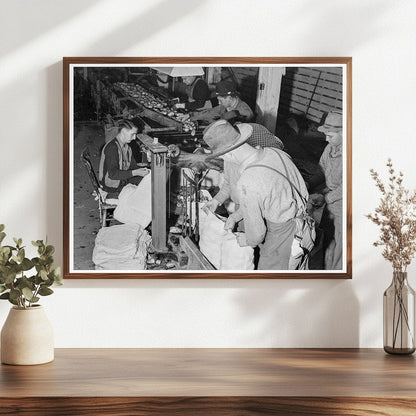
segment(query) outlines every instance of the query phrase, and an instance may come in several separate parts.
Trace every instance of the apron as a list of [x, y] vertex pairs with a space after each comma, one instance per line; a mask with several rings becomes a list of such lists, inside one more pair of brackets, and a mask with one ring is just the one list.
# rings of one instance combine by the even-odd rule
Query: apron
[[270, 221], [266, 221], [267, 230], [264, 242], [259, 245], [260, 255], [258, 266], [258, 270], [289, 270], [289, 263], [291, 255], [291, 249], [296, 229], [296, 224], [294, 220], [290, 220], [284, 223], [275, 223]]

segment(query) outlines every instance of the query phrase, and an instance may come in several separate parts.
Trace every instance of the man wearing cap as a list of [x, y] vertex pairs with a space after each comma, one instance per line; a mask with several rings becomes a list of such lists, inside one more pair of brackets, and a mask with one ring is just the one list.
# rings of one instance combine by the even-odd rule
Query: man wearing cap
[[[288, 155], [281, 150], [268, 148], [256, 149], [246, 143], [252, 132], [252, 126], [243, 123], [238, 125], [238, 131], [225, 120], [219, 120], [209, 125], [204, 134], [204, 140], [212, 150], [212, 158], [222, 157], [224, 161], [238, 164], [240, 176], [236, 185], [238, 198], [244, 223], [245, 233], [238, 234], [237, 238], [240, 246], [260, 246], [260, 256], [258, 270], [289, 270], [289, 262], [292, 269], [297, 267], [291, 260], [292, 247], [295, 237], [296, 227], [295, 218], [298, 214], [300, 209], [305, 209], [303, 200], [308, 198], [308, 193], [302, 177]], [[225, 229], [233, 230], [235, 225], [239, 218], [234, 213], [226, 220]], [[299, 190], [300, 196], [294, 191], [293, 187]]]
[[326, 202], [326, 208], [330, 218], [333, 222], [334, 230], [334, 234], [325, 251], [325, 269], [330, 270], [338, 270], [342, 269], [342, 196], [343, 192], [342, 167], [343, 163], [342, 154], [342, 113], [335, 111], [328, 112], [328, 114], [323, 125], [317, 128], [319, 131], [325, 134], [328, 144], [325, 148], [321, 156], [319, 163], [324, 173], [325, 177], [326, 187], [321, 194], [313, 194], [309, 197], [313, 205], [318, 206], [322, 205]]
[[219, 105], [213, 108], [194, 113], [191, 118], [193, 120], [199, 120], [211, 122], [220, 118], [228, 120], [229, 119], [237, 116], [242, 121], [246, 122], [251, 121], [254, 117], [253, 111], [251, 109], [248, 104], [241, 100], [236, 89], [235, 85], [232, 81], [224, 80], [216, 84], [216, 93], [219, 103]]

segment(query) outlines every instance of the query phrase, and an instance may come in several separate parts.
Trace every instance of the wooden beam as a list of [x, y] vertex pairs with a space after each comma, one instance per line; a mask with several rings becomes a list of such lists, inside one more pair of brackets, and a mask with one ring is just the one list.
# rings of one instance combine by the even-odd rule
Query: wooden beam
[[257, 122], [263, 125], [273, 133], [275, 133], [276, 128], [277, 114], [278, 112], [282, 77], [285, 73], [285, 67], [259, 67], [258, 86], [256, 104]]
[[207, 70], [206, 80], [209, 85], [212, 85], [218, 83], [221, 79], [221, 67], [208, 67]]

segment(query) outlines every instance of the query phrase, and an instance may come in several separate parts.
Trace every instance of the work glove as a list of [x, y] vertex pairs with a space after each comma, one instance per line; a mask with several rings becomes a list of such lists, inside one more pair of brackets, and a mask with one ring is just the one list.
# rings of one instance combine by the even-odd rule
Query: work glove
[[217, 199], [213, 198], [202, 206], [202, 210], [207, 214], [210, 212], [215, 212], [215, 211], [220, 204], [220, 203]]

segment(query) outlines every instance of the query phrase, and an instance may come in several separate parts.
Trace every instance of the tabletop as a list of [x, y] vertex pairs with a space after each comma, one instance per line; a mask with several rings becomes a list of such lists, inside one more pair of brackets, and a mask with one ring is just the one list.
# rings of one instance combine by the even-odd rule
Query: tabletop
[[390, 356], [380, 349], [56, 349], [54, 362], [37, 366], [18, 366], [0, 365], [0, 415], [6, 406], [17, 409], [19, 415], [29, 414], [56, 415], [64, 414], [131, 415], [237, 415], [275, 414], [290, 415], [366, 415], [370, 412], [391, 410], [387, 413], [373, 413], [404, 416], [416, 414], [416, 362], [414, 356]]

